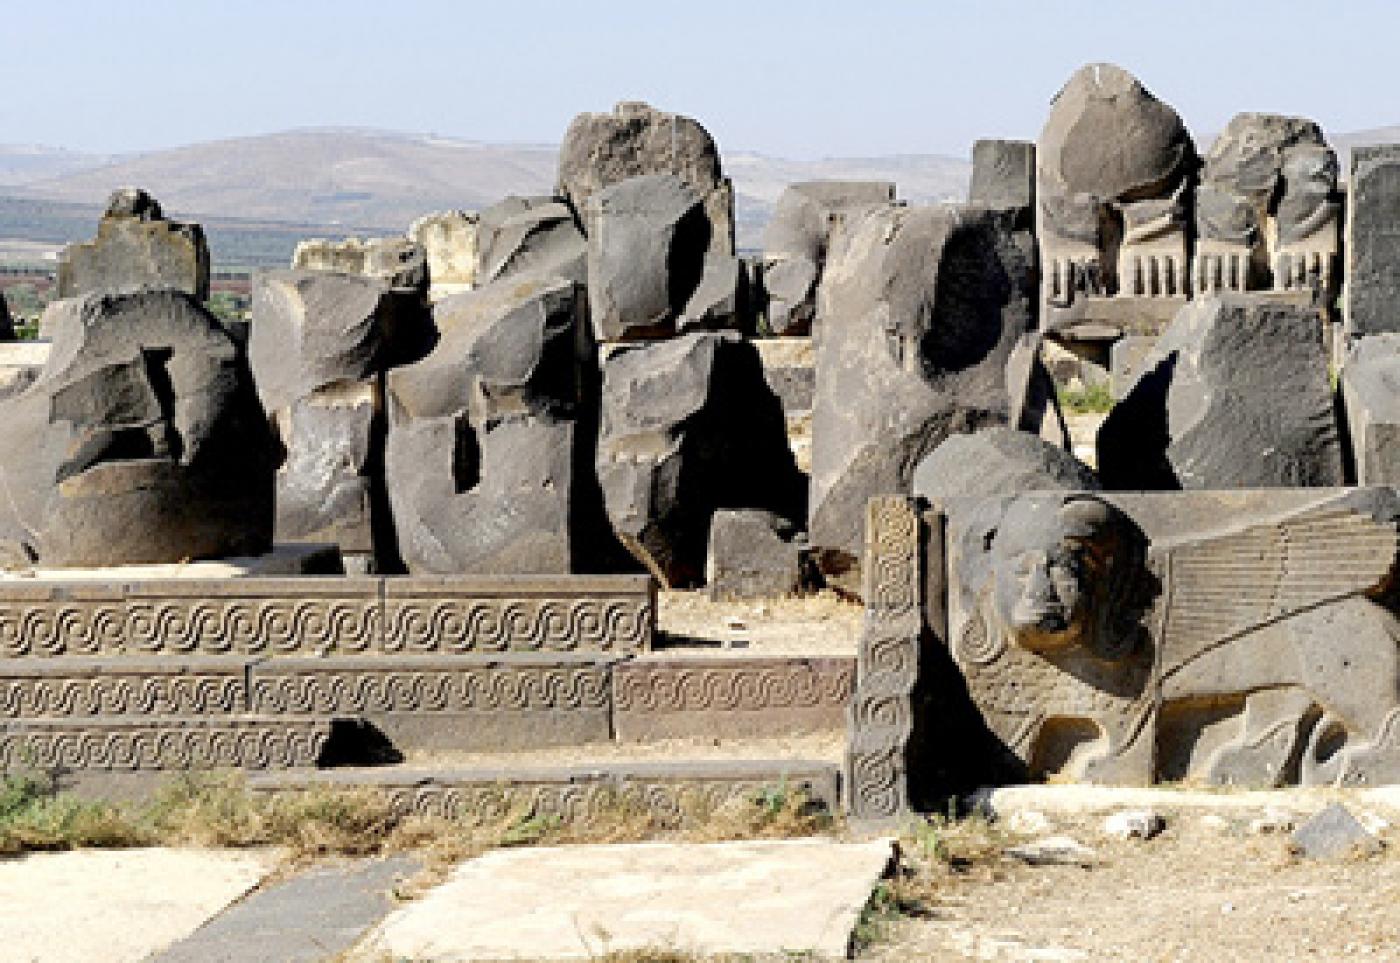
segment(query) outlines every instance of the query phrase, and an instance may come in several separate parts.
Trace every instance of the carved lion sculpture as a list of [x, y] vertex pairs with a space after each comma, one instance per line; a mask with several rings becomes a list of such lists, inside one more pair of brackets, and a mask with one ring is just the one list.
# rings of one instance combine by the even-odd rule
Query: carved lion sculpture
[[1163, 538], [1146, 554], [1146, 538], [1124, 511], [1093, 495], [1033, 494], [1010, 501], [994, 525], [970, 525], [962, 544], [964, 574], [974, 579], [963, 622], [952, 626], [954, 656], [989, 727], [1034, 771], [1107, 782], [1141, 782], [1174, 777], [1256, 785], [1384, 782], [1400, 779], [1400, 627], [1393, 613], [1400, 540], [1400, 506], [1394, 491], [1362, 490], [1329, 497], [1272, 521], [1201, 535]]

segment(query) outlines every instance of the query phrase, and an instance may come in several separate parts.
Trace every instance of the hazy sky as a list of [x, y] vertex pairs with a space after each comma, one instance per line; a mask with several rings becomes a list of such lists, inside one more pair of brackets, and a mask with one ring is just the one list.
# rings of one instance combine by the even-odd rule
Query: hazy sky
[[49, 144], [94, 151], [142, 150], [300, 126], [345, 125], [393, 128], [492, 141], [556, 142], [576, 111], [608, 109], [618, 99], [641, 99], [700, 118], [725, 148], [799, 157], [918, 153], [966, 154], [976, 136], [1035, 137], [1052, 95], [1078, 65], [1100, 59], [1120, 63], [1179, 111], [1197, 135], [1217, 132], [1237, 110], [1264, 110], [1305, 115], [1338, 132], [1400, 123], [1400, 3], [1395, 0], [1144, 2], [965, 0], [959, 2], [642, 0], [448, 2], [444, 0], [3, 0], [0, 46], [0, 142]]

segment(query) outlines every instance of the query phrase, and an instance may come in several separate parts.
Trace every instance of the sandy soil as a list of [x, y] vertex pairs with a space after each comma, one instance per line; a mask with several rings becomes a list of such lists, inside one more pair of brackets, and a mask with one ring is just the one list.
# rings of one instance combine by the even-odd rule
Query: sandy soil
[[827, 591], [808, 596], [745, 602], [711, 602], [702, 591], [663, 591], [658, 594], [658, 631], [657, 650], [661, 653], [731, 657], [739, 655], [854, 656], [858, 648], [863, 609]]
[[[1381, 834], [1389, 845], [1381, 855], [1315, 863], [1290, 854], [1286, 835], [1251, 834], [1245, 815], [1193, 813], [1168, 818], [1168, 830], [1150, 841], [1108, 839], [1100, 833], [1101, 817], [1052, 817], [1051, 834], [1067, 834], [1097, 851], [1095, 866], [1028, 866], [1003, 855], [999, 845], [959, 870], [937, 862], [919, 882], [928, 895], [919, 917], [894, 919], [860, 960], [1079, 960], [1168, 961], [1400, 960], [1400, 837], [1392, 827]], [[1012, 844], [1031, 837], [1010, 835]]]

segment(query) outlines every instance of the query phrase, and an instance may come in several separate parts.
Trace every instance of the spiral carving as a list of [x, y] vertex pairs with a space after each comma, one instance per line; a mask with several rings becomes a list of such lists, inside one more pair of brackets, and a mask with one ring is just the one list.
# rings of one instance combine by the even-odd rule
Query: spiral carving
[[846, 705], [855, 684], [854, 665], [848, 660], [823, 660], [820, 664], [754, 660], [748, 665], [658, 664], [634, 663], [618, 670], [615, 676], [615, 705], [618, 711], [643, 712], [706, 711], [758, 711], [781, 708], [815, 708]]
[[255, 711], [331, 715], [355, 712], [461, 711], [602, 709], [608, 705], [609, 688], [605, 669], [593, 666], [465, 667], [458, 669], [416, 670], [409, 668], [358, 670], [351, 667], [305, 671], [279, 670], [275, 663], [255, 676], [252, 694]]
[[1002, 657], [1006, 648], [1005, 634], [998, 630], [990, 628], [980, 612], [974, 612], [958, 634], [955, 647], [955, 655], [959, 661], [977, 665], [989, 665]]
[[0, 765], [7, 770], [32, 767], [89, 770], [158, 770], [213, 767], [260, 769], [315, 765], [329, 733], [323, 723], [288, 720], [255, 723], [230, 721], [206, 724], [186, 720], [171, 724], [47, 728], [37, 725], [0, 733]]

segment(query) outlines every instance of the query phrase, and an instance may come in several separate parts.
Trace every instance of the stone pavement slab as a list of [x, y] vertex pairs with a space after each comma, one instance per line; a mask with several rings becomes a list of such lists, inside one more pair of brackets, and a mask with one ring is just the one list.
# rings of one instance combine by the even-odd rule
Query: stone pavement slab
[[74, 963], [140, 961], [180, 939], [256, 885], [279, 861], [276, 851], [133, 849], [40, 854], [0, 861], [0, 953], [6, 960]]
[[397, 883], [417, 871], [421, 864], [415, 856], [403, 855], [384, 859], [356, 860], [317, 866], [287, 880], [268, 886], [235, 904], [153, 959], [152, 963], [263, 963], [274, 960], [284, 963], [307, 963], [329, 959], [353, 945], [367, 929], [394, 909], [393, 889]]
[[889, 839], [847, 844], [826, 838], [705, 844], [657, 843], [554, 847], [495, 851], [462, 863], [444, 884], [387, 917], [357, 950], [354, 959], [472, 960], [577, 959], [644, 947], [662, 947], [701, 954], [775, 954], [809, 952], [822, 957], [845, 957], [857, 917], [892, 858]]

